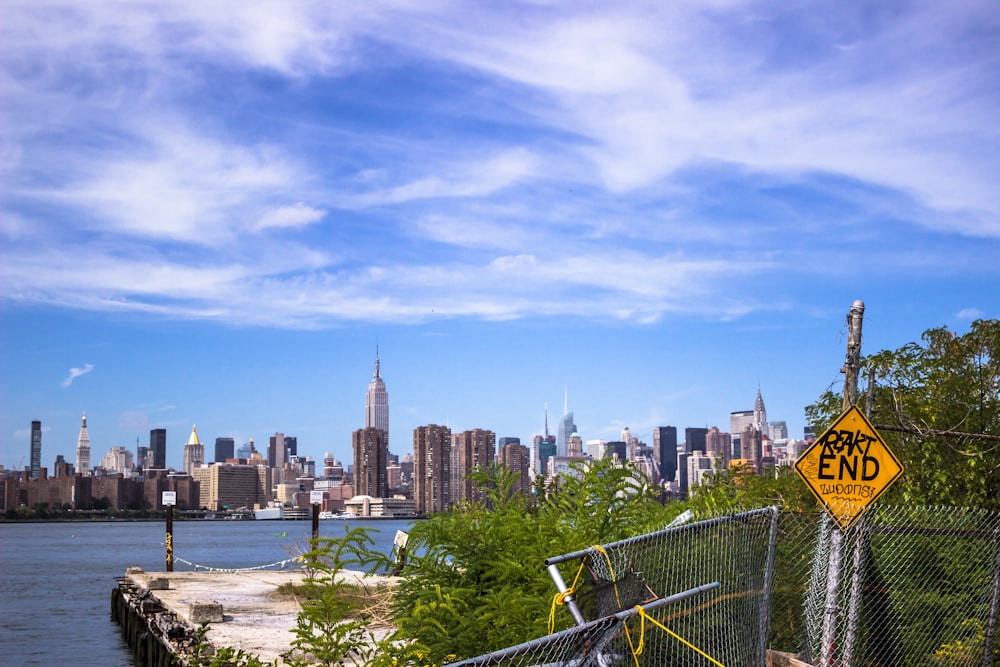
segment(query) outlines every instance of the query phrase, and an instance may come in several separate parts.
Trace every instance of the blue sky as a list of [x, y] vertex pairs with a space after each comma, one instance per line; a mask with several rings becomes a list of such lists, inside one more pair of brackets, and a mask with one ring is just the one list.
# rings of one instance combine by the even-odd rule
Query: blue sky
[[86, 410], [95, 463], [114, 445], [147, 444], [149, 428], [168, 428], [168, 463], [177, 466], [193, 423], [208, 445], [219, 435], [265, 442], [276, 430], [299, 437], [300, 454], [350, 456], [350, 432], [360, 427], [377, 340], [389, 395], [392, 450], [410, 451], [414, 426], [435, 422], [459, 429], [482, 427], [526, 440], [541, 429], [546, 402], [554, 432], [566, 391], [583, 438], [615, 438], [626, 425], [649, 442], [654, 425], [728, 427], [729, 412], [751, 408], [759, 382], [771, 420], [782, 419], [801, 438], [804, 407], [841, 379], [847, 309], [855, 298], [866, 301], [865, 352], [899, 347], [938, 325], [964, 331], [973, 319], [1000, 317], [1000, 9], [996, 2], [863, 3], [677, 2], [665, 3], [239, 2], [7, 1], [0, 27], [0, 121], [1, 463], [11, 468], [28, 459], [30, 420], [43, 421], [43, 466], [60, 454], [73, 461], [81, 414]]

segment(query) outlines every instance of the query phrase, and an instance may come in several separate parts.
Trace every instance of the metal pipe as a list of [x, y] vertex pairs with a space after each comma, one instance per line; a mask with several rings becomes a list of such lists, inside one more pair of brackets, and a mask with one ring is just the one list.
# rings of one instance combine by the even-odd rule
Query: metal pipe
[[[578, 626], [584, 625], [586, 621], [575, 602], [571, 593], [562, 598], [574, 620]], [[551, 564], [547, 568], [554, 583], [560, 594], [564, 594], [568, 589], [562, 576], [556, 564]]]

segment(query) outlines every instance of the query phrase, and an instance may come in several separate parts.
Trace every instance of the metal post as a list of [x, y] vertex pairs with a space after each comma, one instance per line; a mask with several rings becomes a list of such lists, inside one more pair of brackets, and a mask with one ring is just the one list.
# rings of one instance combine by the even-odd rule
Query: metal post
[[[825, 605], [820, 664], [824, 667], [832, 667], [834, 663], [836, 632], [838, 617], [839, 589], [843, 534], [831, 520], [831, 544]], [[842, 408], [844, 412], [856, 403], [858, 390], [858, 374], [860, 365], [863, 315], [865, 306], [861, 300], [854, 300], [847, 318], [848, 328], [847, 355], [841, 371], [845, 374]]]
[[757, 665], [766, 665], [767, 650], [770, 628], [772, 595], [776, 555], [778, 524], [781, 509], [777, 506], [769, 508], [772, 512], [769, 536], [768, 553], [765, 571], [765, 579], [763, 589], [764, 593], [760, 604], [757, 655]]
[[854, 551], [853, 569], [848, 607], [847, 632], [842, 662], [845, 667], [850, 667], [853, 663], [854, 650], [857, 639], [857, 628], [859, 620], [860, 603], [865, 564], [865, 527], [866, 519], [862, 515], [854, 529], [856, 531]]
[[995, 544], [997, 551], [994, 573], [991, 602], [985, 637], [983, 658], [982, 667], [990, 667], [992, 664], [992, 657], [996, 635], [996, 630], [998, 618], [998, 612], [1000, 612], [1000, 533], [998, 533], [998, 539]]
[[166, 559], [166, 572], [173, 572], [173, 505], [166, 506], [166, 533], [165, 537]]

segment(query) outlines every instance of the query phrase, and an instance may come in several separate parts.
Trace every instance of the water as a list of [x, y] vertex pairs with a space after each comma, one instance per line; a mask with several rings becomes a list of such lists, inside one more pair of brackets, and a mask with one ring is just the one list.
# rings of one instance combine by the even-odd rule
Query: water
[[[0, 523], [0, 665], [86, 665], [120, 667], [133, 667], [132, 655], [110, 615], [110, 593], [128, 566], [139, 566], [148, 572], [165, 570], [164, 522], [108, 522]], [[282, 561], [299, 552], [298, 545], [305, 545], [311, 534], [311, 521], [174, 521], [175, 571], [192, 569], [177, 559], [217, 568], [244, 568]], [[376, 549], [389, 554], [396, 531], [410, 526], [407, 520], [351, 521], [348, 525], [371, 527]], [[321, 537], [343, 536], [345, 521], [320, 521]]]

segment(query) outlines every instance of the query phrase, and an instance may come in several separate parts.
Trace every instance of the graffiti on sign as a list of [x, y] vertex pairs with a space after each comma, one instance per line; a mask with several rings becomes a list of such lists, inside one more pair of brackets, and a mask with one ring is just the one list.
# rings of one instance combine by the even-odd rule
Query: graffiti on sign
[[858, 407], [851, 407], [804, 452], [795, 463], [795, 470], [841, 528], [846, 531], [860, 516], [902, 473], [902, 466]]

